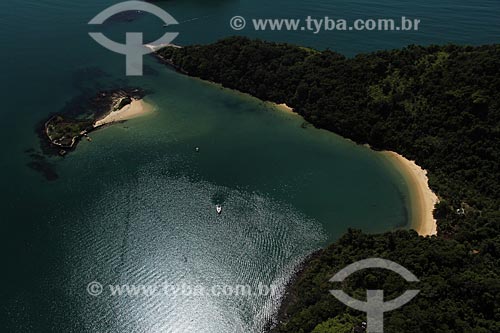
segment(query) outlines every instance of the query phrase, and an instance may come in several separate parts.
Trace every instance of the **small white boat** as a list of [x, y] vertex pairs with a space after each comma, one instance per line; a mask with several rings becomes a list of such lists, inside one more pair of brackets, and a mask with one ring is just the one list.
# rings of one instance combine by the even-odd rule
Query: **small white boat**
[[221, 205], [216, 205], [216, 210], [217, 214], [221, 215], [220, 214], [222, 213], [222, 209]]

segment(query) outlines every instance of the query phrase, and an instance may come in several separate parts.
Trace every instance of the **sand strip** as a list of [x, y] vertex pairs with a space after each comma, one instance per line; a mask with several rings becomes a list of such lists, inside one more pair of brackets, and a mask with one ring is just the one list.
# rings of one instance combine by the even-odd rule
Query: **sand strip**
[[[434, 205], [440, 201], [437, 196], [429, 187], [428, 182], [427, 171], [423, 169], [414, 162], [407, 159], [401, 155], [391, 151], [383, 151], [382, 153], [389, 161], [403, 176], [409, 188], [410, 194], [410, 215], [412, 228], [416, 230], [420, 236], [428, 236], [437, 234], [437, 223], [433, 216]], [[293, 109], [286, 104], [280, 104], [272, 103], [280, 110], [296, 114]], [[368, 149], [371, 146], [367, 145]]]
[[290, 113], [294, 113], [294, 112], [293, 108], [289, 107], [287, 104], [283, 103], [284, 104], [275, 104], [277, 108], [281, 109], [282, 110]]
[[181, 46], [174, 44], [169, 43], [165, 44], [147, 44], [143, 46], [153, 52], [155, 52], [163, 48], [168, 47], [178, 48], [182, 48]]
[[142, 100], [133, 100], [130, 104], [126, 105], [119, 110], [111, 112], [103, 118], [100, 119], [94, 123], [94, 128], [102, 126], [108, 124], [122, 121], [131, 119], [150, 113], [153, 109], [151, 105], [147, 103]]
[[433, 216], [434, 205], [440, 201], [435, 193], [429, 188], [427, 175], [427, 171], [418, 166], [414, 161], [411, 161], [394, 152], [389, 151], [385, 151], [381, 153], [387, 157], [392, 164], [399, 170], [407, 182], [410, 192], [412, 227], [417, 231], [419, 235], [426, 236], [437, 234], [437, 226], [436, 221]]

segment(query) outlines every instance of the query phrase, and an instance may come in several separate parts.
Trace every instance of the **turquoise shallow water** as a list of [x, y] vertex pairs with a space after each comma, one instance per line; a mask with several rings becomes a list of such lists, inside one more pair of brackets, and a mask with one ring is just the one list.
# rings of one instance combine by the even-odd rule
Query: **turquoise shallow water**
[[[56, 0], [31, 1], [9, 0], [0, 3], [0, 42], [5, 51], [0, 54], [2, 114], [7, 121], [0, 123], [3, 147], [1, 186], [2, 217], [0, 226], [2, 262], [0, 328], [7, 332], [258, 332], [277, 306], [280, 293], [273, 297], [176, 297], [161, 296], [132, 298], [88, 295], [86, 289], [88, 282], [150, 284], [185, 283], [209, 286], [216, 284], [275, 284], [281, 287], [302, 257], [336, 238], [350, 226], [374, 233], [408, 225], [405, 183], [376, 153], [324, 131], [301, 128], [302, 120], [245, 95], [175, 73], [147, 57], [145, 78], [124, 78], [122, 57], [100, 47], [87, 36], [87, 21], [113, 1], [95, 0], [79, 3]], [[341, 1], [264, 2], [260, 1], [167, 1], [158, 3], [180, 21], [193, 20], [180, 25], [178, 44], [210, 42], [233, 33], [226, 22], [234, 15], [276, 17], [324, 16], [331, 13], [353, 17], [414, 15], [423, 19], [423, 30], [414, 34], [363, 33], [321, 34], [240, 32], [249, 36], [333, 49], [349, 55], [362, 51], [405, 46], [410, 43], [482, 43], [499, 42], [498, 2], [480, 1], [473, 5], [458, 1], [433, 2]], [[34, 125], [82, 92], [125, 85], [138, 85], [151, 91], [146, 100], [156, 107], [152, 114], [93, 133], [93, 143], [82, 142], [76, 151], [64, 159], [50, 159], [61, 178], [51, 183], [24, 165], [31, 160], [24, 150], [39, 147]], [[164, 30], [152, 16], [136, 16], [132, 22], [113, 22], [102, 28], [118, 41], [131, 26], [153, 40]], [[217, 201], [224, 204], [224, 214], [217, 219], [212, 208]]]

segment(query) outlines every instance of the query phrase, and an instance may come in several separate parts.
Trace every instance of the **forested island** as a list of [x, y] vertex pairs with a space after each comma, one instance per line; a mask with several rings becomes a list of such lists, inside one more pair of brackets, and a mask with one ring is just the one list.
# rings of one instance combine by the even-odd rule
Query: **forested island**
[[151, 108], [147, 103], [143, 102], [146, 92], [140, 88], [127, 87], [94, 92], [75, 97], [70, 101], [62, 109], [46, 118], [36, 125], [36, 131], [40, 140], [40, 152], [32, 148], [26, 149], [25, 153], [29, 155], [30, 160], [27, 166], [43, 175], [46, 180], [53, 181], [59, 178], [54, 164], [48, 159], [54, 155], [64, 156], [75, 149], [80, 141], [84, 138], [91, 142], [90, 133], [111, 124], [128, 120], [149, 112]]
[[48, 146], [54, 148], [61, 156], [74, 149], [83, 136], [90, 140], [88, 134], [94, 130], [104, 125], [111, 123], [113, 121], [106, 121], [106, 118], [127, 108], [128, 110], [133, 102], [141, 100], [145, 95], [144, 91], [138, 88], [124, 88], [106, 91], [102, 91], [90, 97], [72, 104], [72, 106], [61, 112], [51, 115], [49, 119], [44, 122], [41, 131], [41, 137], [47, 142]]
[[346, 307], [329, 294], [330, 289], [342, 289], [359, 299], [366, 298], [366, 289], [385, 289], [386, 298], [394, 298], [409, 287], [401, 278], [384, 271], [372, 271], [368, 274], [354, 274], [340, 286], [327, 282], [332, 275], [354, 261], [371, 257], [380, 257], [396, 261], [418, 276], [420, 293], [414, 300], [402, 308], [385, 314], [385, 332], [500, 332], [500, 168], [500, 45], [473, 46], [411, 46], [398, 50], [376, 52], [349, 58], [330, 50], [322, 51], [286, 44], [280, 44], [232, 36], [213, 44], [160, 49], [157, 56], [185, 74], [215, 82], [268, 101], [287, 104], [312, 124], [374, 148], [396, 151], [429, 171], [429, 185], [441, 200], [433, 212], [438, 224], [438, 237], [421, 237], [414, 231], [396, 231], [379, 235], [368, 235], [353, 229], [335, 243], [311, 257], [291, 285], [280, 310], [278, 321], [272, 327], [273, 332], [351, 332], [365, 318], [365, 314]]

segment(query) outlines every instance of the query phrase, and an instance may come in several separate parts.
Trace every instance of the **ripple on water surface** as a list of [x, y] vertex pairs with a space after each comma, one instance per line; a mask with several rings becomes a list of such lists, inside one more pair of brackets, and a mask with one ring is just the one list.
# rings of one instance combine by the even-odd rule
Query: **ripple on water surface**
[[[104, 284], [138, 284], [158, 286], [161, 291], [153, 296], [111, 297], [106, 289], [100, 297], [91, 300], [88, 295], [81, 295], [82, 315], [93, 329], [120, 332], [258, 332], [275, 311], [287, 282], [301, 258], [320, 246], [325, 239], [320, 225], [287, 205], [258, 194], [232, 189], [173, 175], [156, 167], [141, 170], [136, 179], [100, 194], [101, 199], [86, 218], [87, 230], [79, 234], [78, 247], [91, 254], [81, 258], [79, 273], [71, 277], [72, 290], [95, 280]], [[208, 290], [217, 285], [251, 285], [256, 292], [259, 284], [278, 286], [278, 291], [273, 297], [253, 296], [215, 296], [210, 293], [200, 296], [173, 294], [172, 288], [166, 295], [162, 288], [166, 285], [179, 288], [183, 285], [202, 286]], [[220, 202], [225, 210], [218, 216], [213, 207]]]

